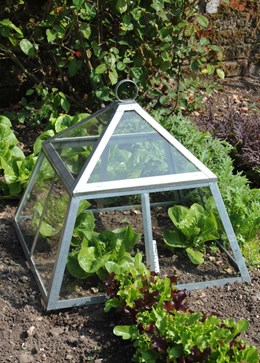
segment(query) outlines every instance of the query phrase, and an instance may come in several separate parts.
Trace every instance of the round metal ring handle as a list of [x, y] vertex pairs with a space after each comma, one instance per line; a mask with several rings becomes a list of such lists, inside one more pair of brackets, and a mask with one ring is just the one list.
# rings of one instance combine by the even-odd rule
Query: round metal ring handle
[[[131, 80], [126, 79], [124, 80], [120, 80], [122, 81], [118, 82], [115, 88], [115, 95], [118, 100], [122, 102], [126, 102], [133, 101], [135, 100], [138, 94], [139, 89], [138, 88], [135, 82]], [[123, 85], [121, 84], [124, 84], [127, 83], [131, 84], [135, 86], [135, 92], [133, 97], [132, 98], [124, 99], [120, 98], [118, 94], [119, 90], [119, 87]]]

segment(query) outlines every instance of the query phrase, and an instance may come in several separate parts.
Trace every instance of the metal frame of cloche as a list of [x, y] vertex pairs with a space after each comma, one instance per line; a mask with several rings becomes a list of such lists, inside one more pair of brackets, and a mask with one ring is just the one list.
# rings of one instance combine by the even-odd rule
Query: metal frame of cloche
[[[186, 189], [209, 187], [213, 196], [231, 248], [233, 256], [229, 255], [241, 276], [177, 285], [178, 288], [194, 289], [214, 285], [221, 285], [238, 281], [250, 281], [250, 277], [217, 185], [217, 177], [140, 106], [133, 98], [129, 100], [121, 100], [117, 95], [118, 100], [85, 119], [56, 135], [43, 143], [41, 152], [29, 183], [18, 208], [14, 222], [23, 250], [42, 294], [47, 310], [51, 310], [103, 302], [106, 298], [103, 294], [62, 298], [60, 294], [75, 223], [81, 200], [98, 201], [99, 210], [106, 210], [102, 203], [107, 198], [139, 195], [141, 202], [140, 208], [142, 212], [146, 262], [152, 270], [158, 270], [159, 262], [152, 228], [150, 194], [171, 191], [176, 194]], [[148, 147], [150, 153], [159, 153], [156, 161], [165, 165], [164, 172], [160, 175], [155, 167], [149, 168], [142, 159], [141, 166], [145, 171], [144, 175], [127, 174], [121, 173], [122, 165], [113, 163], [108, 156], [114, 146], [118, 151], [127, 152], [142, 145]], [[41, 230], [48, 226], [48, 244], [55, 246], [53, 255], [41, 257], [41, 251], [45, 249], [47, 242], [41, 237]], [[60, 218], [57, 222], [59, 233], [55, 235], [47, 221], [48, 209], [55, 211]], [[66, 199], [67, 209], [59, 211], [58, 202]], [[109, 172], [111, 162], [116, 169], [115, 174]], [[53, 203], [54, 194], [57, 204]]]

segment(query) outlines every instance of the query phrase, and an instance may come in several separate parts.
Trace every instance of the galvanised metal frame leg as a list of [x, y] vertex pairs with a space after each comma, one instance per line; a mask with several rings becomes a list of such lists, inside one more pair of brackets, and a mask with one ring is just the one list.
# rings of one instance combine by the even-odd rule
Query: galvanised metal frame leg
[[142, 193], [141, 196], [142, 209], [143, 221], [144, 232], [145, 250], [147, 265], [150, 267], [151, 271], [159, 272], [159, 265], [158, 256], [155, 252], [156, 247], [156, 243], [153, 239], [152, 229], [151, 216], [151, 209], [150, 204], [149, 193]]
[[55, 309], [57, 304], [64, 275], [65, 268], [70, 247], [72, 234], [74, 229], [79, 204], [79, 200], [72, 198], [68, 206], [68, 213], [65, 222], [64, 227], [59, 246], [57, 253], [57, 257], [53, 272], [52, 278], [48, 288], [48, 299], [47, 310]]
[[222, 222], [233, 253], [236, 262], [239, 270], [241, 274], [241, 278], [246, 282], [250, 282], [250, 276], [243, 257], [238, 244], [233, 228], [228, 215], [221, 195], [218, 186], [216, 182], [214, 183], [210, 183], [210, 188], [218, 209], [220, 217]]

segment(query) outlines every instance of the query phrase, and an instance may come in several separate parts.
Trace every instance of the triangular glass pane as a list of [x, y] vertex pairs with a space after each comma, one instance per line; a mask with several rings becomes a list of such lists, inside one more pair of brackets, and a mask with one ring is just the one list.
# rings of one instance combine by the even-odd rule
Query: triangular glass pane
[[196, 172], [199, 170], [142, 117], [135, 111], [125, 111], [122, 116], [109, 141], [91, 174], [88, 183], [100, 182], [157, 176], [184, 173]]
[[108, 124], [110, 122], [116, 111], [117, 106], [116, 104], [112, 104], [88, 118], [71, 127], [65, 131], [57, 135], [57, 139], [71, 138], [82, 137], [96, 136], [100, 136], [103, 130]]
[[72, 176], [77, 177], [91, 154], [95, 144], [98, 140], [103, 130], [111, 120], [115, 112], [115, 107], [109, 107], [98, 113], [63, 132], [55, 139], [51, 142], [53, 146]]

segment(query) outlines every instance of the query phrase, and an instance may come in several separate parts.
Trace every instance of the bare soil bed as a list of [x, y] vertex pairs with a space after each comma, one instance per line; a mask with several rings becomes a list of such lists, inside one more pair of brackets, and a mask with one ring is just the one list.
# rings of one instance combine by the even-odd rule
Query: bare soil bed
[[[125, 342], [113, 335], [113, 327], [119, 323], [119, 317], [111, 313], [104, 313], [102, 305], [95, 305], [52, 312], [46, 312], [41, 300], [40, 293], [26, 262], [12, 222], [17, 207], [18, 201], [0, 201], [0, 316], [0, 362], [7, 363], [45, 363], [80, 363], [87, 362], [100, 363], [131, 362], [133, 351], [131, 343], [127, 341]], [[188, 304], [191, 309], [196, 310], [213, 312], [223, 318], [246, 319], [250, 322], [250, 327], [243, 337], [245, 341], [256, 346], [260, 349], [260, 269], [249, 272], [252, 279], [250, 283], [228, 284], [223, 287], [213, 287], [201, 290], [194, 290], [188, 293]], [[188, 265], [184, 268], [176, 263], [174, 271], [181, 281], [191, 281], [199, 276], [202, 279], [208, 279], [210, 270], [211, 277], [218, 277], [219, 272], [226, 274], [233, 273], [223, 255], [217, 254], [206, 261], [206, 267], [192, 267]], [[224, 96], [234, 97], [238, 100], [246, 99], [249, 104], [260, 102], [256, 90], [252, 85], [244, 84], [237, 79], [237, 83], [227, 84], [224, 93], [217, 94], [220, 107]], [[130, 215], [125, 216], [129, 221]]]

